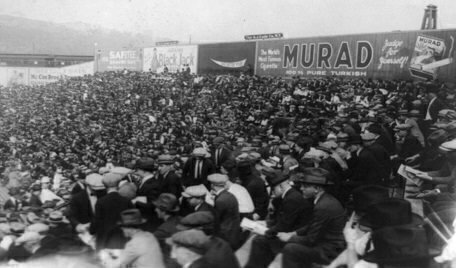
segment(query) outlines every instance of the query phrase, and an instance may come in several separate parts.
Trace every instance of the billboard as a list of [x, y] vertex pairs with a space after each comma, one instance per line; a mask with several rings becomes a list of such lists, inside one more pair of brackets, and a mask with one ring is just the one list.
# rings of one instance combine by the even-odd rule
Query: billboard
[[263, 41], [259, 41], [256, 56], [256, 74], [270, 76], [326, 76], [361, 77], [391, 79], [438, 79], [447, 81], [456, 79], [456, 67], [453, 61], [454, 39], [456, 35], [456, 30], [445, 30], [435, 31], [418, 31], [352, 35]]
[[197, 69], [198, 51], [198, 47], [195, 45], [183, 45], [179, 46], [161, 46], [149, 48], [145, 48], [143, 54], [143, 71], [150, 71], [158, 73], [162, 72], [165, 65], [168, 67], [168, 71], [174, 73], [183, 69], [184, 65], [189, 65], [192, 73], [196, 73]]
[[253, 71], [255, 64], [255, 56], [256, 42], [239, 42], [235, 43], [228, 43], [206, 44], [199, 45], [198, 66], [198, 73], [222, 73], [239, 72], [241, 71], [246, 72]]
[[82, 76], [95, 73], [93, 68], [94, 64], [93, 62], [87, 62], [85, 63], [79, 64], [58, 68], [45, 68], [23, 67], [0, 67], [0, 84], [4, 86], [25, 85], [42, 85], [60, 80], [61, 78], [68, 77]]
[[139, 49], [133, 49], [131, 50], [113, 50], [105, 51], [101, 50], [98, 57], [95, 60], [95, 71], [99, 72], [108, 71], [116, 71], [125, 69], [135, 71], [142, 71], [142, 51]]

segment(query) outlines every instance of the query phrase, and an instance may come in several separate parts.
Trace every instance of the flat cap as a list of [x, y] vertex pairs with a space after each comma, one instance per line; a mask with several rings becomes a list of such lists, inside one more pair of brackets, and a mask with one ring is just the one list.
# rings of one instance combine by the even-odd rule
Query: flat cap
[[95, 173], [93, 173], [86, 176], [85, 181], [86, 185], [87, 185], [94, 190], [100, 190], [105, 189], [105, 187], [102, 181], [103, 177], [102, 175]]
[[215, 173], [216, 174], [212, 174], [207, 177], [208, 181], [215, 185], [225, 185], [228, 180], [228, 176], [223, 174]]
[[377, 137], [378, 136], [370, 132], [366, 132], [361, 134], [362, 141], [372, 141], [376, 139]]
[[195, 197], [204, 197], [208, 193], [208, 189], [202, 184], [198, 185], [196, 185], [187, 187], [183, 193], [182, 191], [182, 196], [186, 198]]
[[183, 230], [202, 227], [213, 225], [215, 221], [215, 218], [212, 212], [208, 211], [199, 211], [187, 215], [180, 220], [179, 227], [182, 231]]
[[158, 164], [162, 164], [167, 165], [173, 164], [175, 161], [175, 157], [172, 156], [168, 154], [163, 154], [165, 155], [160, 155], [158, 158]]
[[108, 188], [111, 187], [115, 187], [119, 186], [119, 184], [123, 177], [122, 175], [114, 173], [107, 173], [103, 175], [102, 182], [104, 186]]
[[183, 247], [196, 253], [202, 255], [204, 255], [208, 248], [210, 240], [210, 237], [208, 236], [202, 231], [194, 229], [190, 229], [192, 230], [187, 230], [178, 232], [171, 236], [170, 240], [167, 240], [168, 243]]
[[139, 169], [151, 172], [158, 170], [154, 159], [150, 158], [142, 158], [138, 160], [137, 160], [135, 164], [135, 169]]

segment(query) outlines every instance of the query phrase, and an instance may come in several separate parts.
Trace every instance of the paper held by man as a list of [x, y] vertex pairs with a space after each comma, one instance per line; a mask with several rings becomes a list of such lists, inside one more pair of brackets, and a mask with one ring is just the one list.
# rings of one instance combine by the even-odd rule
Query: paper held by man
[[265, 234], [268, 229], [266, 226], [264, 221], [254, 221], [247, 218], [244, 218], [241, 222], [241, 228], [252, 232], [261, 235], [265, 235]]
[[401, 165], [398, 170], [398, 174], [405, 178], [409, 181], [414, 183], [415, 185], [420, 186], [422, 185], [424, 179], [425, 180], [432, 180], [432, 177], [427, 174], [428, 173], [413, 168], [409, 166], [403, 165]]

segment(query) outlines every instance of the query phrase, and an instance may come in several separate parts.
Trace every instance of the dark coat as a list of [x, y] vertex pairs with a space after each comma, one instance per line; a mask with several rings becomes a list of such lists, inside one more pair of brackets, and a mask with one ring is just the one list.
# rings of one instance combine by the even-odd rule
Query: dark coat
[[325, 192], [317, 201], [314, 207], [312, 217], [309, 223], [305, 227], [301, 228], [296, 231], [297, 235], [293, 236], [287, 243], [296, 243], [313, 248], [320, 251], [320, 256], [325, 256], [329, 261], [336, 257], [341, 252], [345, 249], [345, 240], [343, 235], [343, 231], [346, 221], [346, 217], [344, 209], [337, 199]]
[[360, 186], [366, 184], [382, 184], [380, 173], [378, 171], [380, 165], [371, 152], [364, 147], [360, 152], [358, 156], [354, 155], [352, 161], [348, 162], [353, 166], [348, 166], [352, 171], [350, 178], [349, 176], [350, 181], [356, 183], [352, 186]]
[[203, 162], [202, 166], [202, 170], [200, 178], [195, 178], [194, 175], [195, 174], [196, 158], [190, 158], [185, 164], [183, 168], [183, 173], [182, 184], [186, 187], [194, 185], [204, 184], [208, 188], [209, 184], [207, 180], [207, 176], [211, 174], [215, 173], [215, 167], [211, 160], [209, 159], [204, 159]]
[[161, 183], [160, 184], [160, 192], [163, 193], [169, 193], [173, 194], [179, 199], [183, 190], [183, 188], [181, 184], [180, 179], [178, 175], [176, 175], [174, 171], [173, 171], [168, 172], [164, 178], [162, 174], [158, 175], [158, 179]]
[[210, 265], [206, 267], [230, 268], [239, 268], [240, 266], [237, 258], [229, 244], [224, 240], [218, 237], [215, 236], [211, 237], [207, 252], [204, 257]]
[[20, 208], [22, 203], [21, 201], [16, 199], [14, 204], [11, 199], [8, 199], [5, 203], [3, 207], [4, 210], [18, 211]]
[[74, 228], [78, 224], [85, 224], [91, 222], [93, 214], [89, 198], [87, 191], [82, 191], [71, 197], [69, 205], [70, 208], [69, 213], [69, 219]]
[[83, 186], [82, 187], [79, 183], [75, 183], [71, 191], [71, 194], [72, 196], [80, 192], [85, 190], [86, 189], [85, 185]]
[[240, 218], [238, 202], [234, 196], [226, 190], [224, 190], [215, 197], [214, 206], [216, 215], [215, 220], [217, 229], [216, 230], [216, 235], [226, 240], [234, 250], [238, 247], [240, 242]]
[[[216, 169], [219, 169], [224, 162], [229, 159], [233, 159], [232, 152], [232, 151], [222, 146], [220, 149], [217, 149], [212, 152], [212, 160]], [[220, 151], [219, 155], [217, 155], [218, 150], [220, 150]]]
[[177, 216], [171, 216], [171, 217], [160, 225], [154, 232], [155, 237], [160, 241], [164, 241], [167, 238], [171, 236], [179, 230], [175, 227], [180, 223], [181, 217]]
[[439, 111], [445, 108], [445, 104], [438, 98], [437, 98], [429, 105], [428, 103], [428, 107], [426, 111], [425, 110], [425, 114], [426, 116], [428, 109], [430, 114], [432, 122], [434, 122], [437, 120], [438, 114]]
[[381, 174], [381, 178], [386, 179], [388, 179], [391, 171], [392, 165], [389, 153], [387, 151], [382, 145], [377, 142], [375, 142], [367, 148], [373, 155], [379, 164], [380, 166], [378, 170], [377, 171]]
[[398, 153], [399, 157], [403, 159], [418, 154], [422, 151], [423, 148], [421, 144], [416, 137], [410, 134], [405, 137], [403, 142]]
[[269, 228], [268, 233], [274, 234], [280, 232], [291, 232], [299, 228], [304, 226], [310, 219], [313, 207], [309, 200], [304, 199], [304, 198], [300, 192], [294, 188], [292, 188], [285, 194], [284, 198], [279, 197], [274, 199], [273, 203], [275, 211], [274, 216], [274, 224]]
[[253, 211], [259, 215], [261, 219], [265, 218], [267, 214], [269, 201], [269, 195], [266, 189], [266, 186], [262, 179], [250, 173], [249, 175], [243, 176], [239, 176], [242, 182], [242, 186], [246, 188], [250, 195], [254, 204], [255, 210]]
[[96, 204], [95, 209], [95, 215], [93, 220], [90, 226], [90, 234], [96, 234], [98, 246], [103, 246], [102, 243], [107, 240], [107, 235], [111, 230], [115, 228], [120, 220], [120, 213], [125, 210], [133, 207], [132, 203], [126, 198], [122, 196], [117, 192], [110, 192], [105, 196], [99, 199]]

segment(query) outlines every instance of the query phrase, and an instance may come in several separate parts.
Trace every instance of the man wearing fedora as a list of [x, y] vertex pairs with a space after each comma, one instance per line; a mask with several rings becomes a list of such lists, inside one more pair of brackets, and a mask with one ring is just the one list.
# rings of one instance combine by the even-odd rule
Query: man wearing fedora
[[326, 192], [325, 188], [333, 183], [328, 180], [329, 172], [320, 168], [307, 168], [297, 182], [304, 197], [313, 201], [314, 205], [312, 216], [308, 224], [294, 232], [281, 232], [277, 234], [278, 238], [286, 243], [282, 251], [283, 255], [282, 262], [283, 267], [291, 268], [298, 267], [312, 267], [312, 263], [327, 264], [345, 249], [345, 240], [342, 232], [345, 225], [346, 219], [345, 210], [336, 198]]
[[182, 182], [185, 187], [202, 184], [209, 188], [209, 184], [207, 180], [208, 175], [215, 173], [215, 167], [211, 160], [209, 159], [210, 155], [203, 147], [199, 147], [194, 149], [192, 153], [192, 157], [184, 164]]
[[277, 238], [277, 233], [282, 232], [292, 232], [304, 226], [309, 219], [312, 212], [312, 205], [308, 200], [304, 199], [301, 193], [290, 184], [289, 177], [284, 175], [282, 172], [265, 166], [262, 171], [265, 175], [269, 186], [271, 187], [273, 196], [272, 203], [275, 213], [269, 214], [268, 229], [264, 236], [258, 236], [254, 238], [248, 262], [245, 268], [266, 267], [271, 263], [276, 255], [282, 250], [284, 243]]
[[110, 263], [114, 268], [128, 267], [147, 268], [151, 267], [158, 268], [164, 268], [163, 257], [158, 241], [153, 234], [143, 230], [144, 225], [147, 221], [141, 216], [141, 212], [137, 209], [129, 209], [123, 211], [120, 216], [120, 221], [118, 223], [126, 237], [131, 238], [118, 258]]

